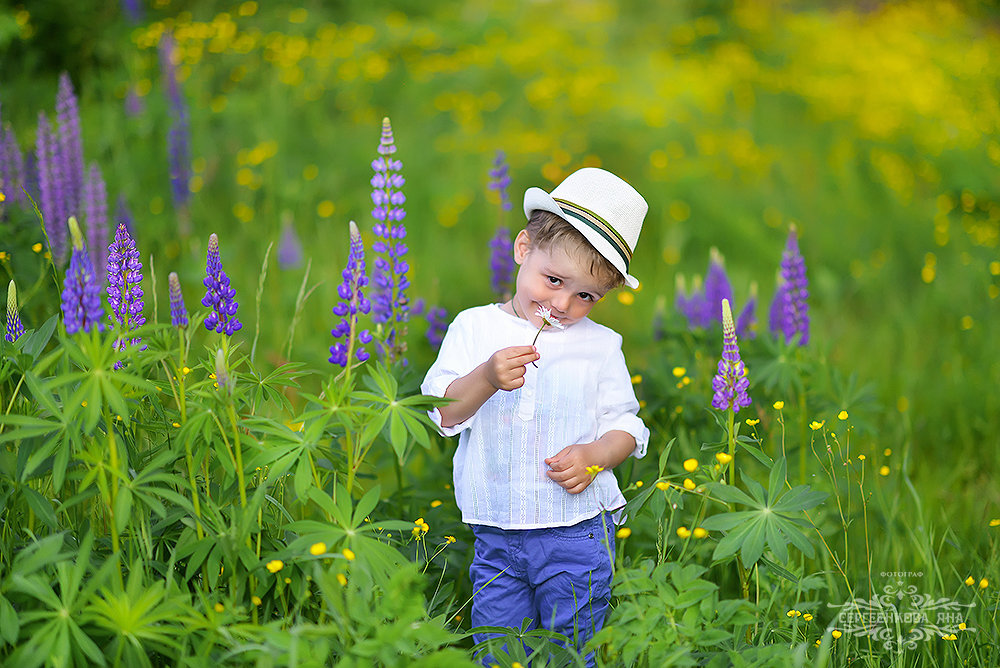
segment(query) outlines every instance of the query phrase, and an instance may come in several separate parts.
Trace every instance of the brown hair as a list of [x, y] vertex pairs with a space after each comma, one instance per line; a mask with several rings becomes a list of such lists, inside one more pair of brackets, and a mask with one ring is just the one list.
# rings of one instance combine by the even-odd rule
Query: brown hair
[[533, 210], [525, 227], [529, 240], [530, 248], [546, 250], [556, 247], [563, 249], [571, 256], [575, 256], [585, 264], [589, 263], [589, 272], [608, 292], [625, 284], [625, 279], [621, 272], [593, 247], [583, 234], [564, 219], [548, 211], [542, 210]]

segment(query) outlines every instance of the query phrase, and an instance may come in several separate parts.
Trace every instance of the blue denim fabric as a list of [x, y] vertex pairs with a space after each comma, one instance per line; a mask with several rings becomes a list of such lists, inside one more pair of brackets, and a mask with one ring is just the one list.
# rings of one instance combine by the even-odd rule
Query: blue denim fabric
[[[524, 530], [505, 530], [483, 525], [471, 525], [475, 538], [475, 553], [470, 572], [474, 595], [471, 612], [472, 626], [520, 626], [525, 617], [532, 619], [531, 628], [540, 627], [565, 634], [579, 649], [602, 627], [610, 600], [615, 527], [610, 514], [603, 514], [571, 526]], [[473, 634], [476, 643], [489, 638], [489, 634]], [[492, 657], [479, 657], [488, 665]], [[593, 656], [587, 656], [588, 665], [593, 665]]]

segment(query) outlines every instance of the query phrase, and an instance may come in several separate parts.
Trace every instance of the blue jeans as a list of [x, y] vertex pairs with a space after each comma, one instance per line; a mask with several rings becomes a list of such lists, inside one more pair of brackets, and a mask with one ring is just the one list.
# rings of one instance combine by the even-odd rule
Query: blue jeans
[[[470, 570], [474, 595], [471, 612], [472, 626], [519, 626], [525, 617], [532, 619], [530, 628], [540, 627], [565, 634], [579, 650], [602, 627], [610, 600], [615, 527], [611, 515], [606, 513], [570, 526], [523, 530], [505, 530], [484, 525], [470, 525], [475, 536], [474, 557]], [[489, 638], [490, 634], [473, 634], [476, 643]], [[588, 665], [593, 665], [593, 655], [587, 657]]]

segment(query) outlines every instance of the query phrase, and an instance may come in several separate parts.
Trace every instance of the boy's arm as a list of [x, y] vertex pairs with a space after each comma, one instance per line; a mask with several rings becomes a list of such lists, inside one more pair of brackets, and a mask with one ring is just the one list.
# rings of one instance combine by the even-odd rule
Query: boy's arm
[[619, 430], [610, 430], [594, 442], [568, 446], [552, 457], [543, 460], [550, 467], [547, 476], [572, 494], [577, 494], [585, 490], [593, 480], [595, 476], [587, 472], [587, 467], [598, 465], [603, 469], [612, 469], [626, 460], [636, 447], [636, 438], [627, 432]]
[[446, 389], [444, 397], [455, 400], [438, 408], [441, 418], [441, 427], [451, 427], [461, 423], [473, 416], [486, 401], [498, 390], [509, 391], [523, 387], [526, 365], [539, 359], [539, 355], [533, 346], [514, 346], [498, 350], [485, 362], [466, 375], [455, 379]]

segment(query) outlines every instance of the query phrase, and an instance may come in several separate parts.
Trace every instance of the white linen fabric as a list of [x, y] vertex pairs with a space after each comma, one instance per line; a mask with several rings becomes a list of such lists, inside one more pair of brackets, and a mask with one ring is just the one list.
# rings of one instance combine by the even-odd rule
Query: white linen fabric
[[[547, 476], [545, 460], [569, 445], [593, 442], [609, 431], [622, 429], [637, 440], [633, 456], [643, 457], [650, 433], [637, 414], [639, 407], [621, 348], [622, 337], [610, 329], [585, 318], [561, 330], [546, 328], [535, 343], [540, 356], [536, 367], [528, 364], [524, 386], [514, 391], [497, 391], [471, 418], [458, 425], [442, 429], [440, 413], [435, 409], [430, 414], [444, 436], [460, 435], [453, 472], [457, 503], [465, 523], [490, 525], [504, 529], [529, 529], [572, 525], [601, 513], [622, 508], [625, 502], [612, 471], [604, 470], [581, 494], [570, 494]], [[421, 387], [422, 394], [441, 397], [454, 380], [469, 373], [501, 348], [530, 344], [537, 331], [530, 322], [503, 311], [497, 303], [461, 311], [448, 328], [437, 359], [427, 373]]]

